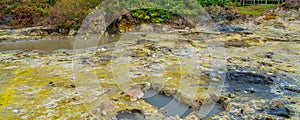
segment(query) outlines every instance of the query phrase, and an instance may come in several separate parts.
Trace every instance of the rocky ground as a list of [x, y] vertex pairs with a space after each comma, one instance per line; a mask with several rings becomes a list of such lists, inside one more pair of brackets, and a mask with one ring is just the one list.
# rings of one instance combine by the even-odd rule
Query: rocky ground
[[[194, 29], [154, 32], [155, 27], [147, 25], [141, 26], [141, 31], [153, 32], [148, 34], [135, 32], [123, 34], [119, 41], [94, 48], [77, 50], [57, 50], [52, 52], [12, 50], [0, 50], [0, 59], [0, 118], [5, 119], [122, 119], [126, 118], [137, 119], [199, 119], [204, 116], [200, 112], [204, 106], [214, 103], [218, 106], [202, 119], [300, 119], [300, 111], [300, 34], [299, 9], [286, 16], [281, 16], [286, 14], [272, 15], [272, 19], [267, 18], [267, 15], [248, 21], [234, 21], [238, 26], [239, 30], [232, 26], [220, 27], [224, 32], [210, 32]], [[187, 107], [191, 112], [184, 116], [179, 115], [166, 118], [171, 109], [157, 108], [149, 104], [146, 97], [152, 89], [158, 90], [163, 95], [172, 97]]]

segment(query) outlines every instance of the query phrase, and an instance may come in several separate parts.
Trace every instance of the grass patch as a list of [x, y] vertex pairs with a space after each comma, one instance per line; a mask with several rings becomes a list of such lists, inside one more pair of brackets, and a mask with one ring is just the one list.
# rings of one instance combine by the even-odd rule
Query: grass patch
[[258, 4], [260, 5], [247, 6], [239, 7], [235, 8], [237, 9], [237, 13], [240, 14], [248, 15], [259, 16], [263, 15], [264, 10], [269, 9], [267, 8], [271, 8], [277, 6], [277, 4]]

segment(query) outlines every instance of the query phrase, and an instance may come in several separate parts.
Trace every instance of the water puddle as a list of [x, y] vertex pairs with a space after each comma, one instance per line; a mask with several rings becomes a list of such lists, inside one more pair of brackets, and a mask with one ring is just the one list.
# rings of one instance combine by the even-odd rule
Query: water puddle
[[144, 120], [145, 118], [145, 117], [141, 112], [140, 110], [120, 110], [122, 111], [118, 111], [116, 116], [118, 120]]
[[160, 93], [156, 90], [152, 89], [150, 89], [146, 91], [144, 97], [145, 102], [146, 102], [158, 108], [159, 110], [164, 116], [169, 117], [173, 116], [173, 117], [177, 115], [181, 117], [181, 118], [185, 117], [191, 113], [192, 112], [191, 108], [187, 105], [182, 103], [176, 99], [170, 96], [168, 96], [164, 94]]

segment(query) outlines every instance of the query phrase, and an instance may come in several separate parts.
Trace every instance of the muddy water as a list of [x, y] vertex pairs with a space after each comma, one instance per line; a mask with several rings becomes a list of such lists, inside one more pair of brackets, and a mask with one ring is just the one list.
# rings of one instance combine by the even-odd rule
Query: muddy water
[[110, 43], [117, 41], [120, 36], [116, 35], [113, 36], [111, 36], [104, 38], [100, 38], [100, 36], [90, 36], [85, 38], [81, 37], [75, 37], [77, 36], [71, 37], [49, 37], [43, 38], [39, 40], [28, 40], [12, 42], [0, 42], [0, 50], [21, 50], [28, 51], [37, 50], [47, 52], [49, 52], [60, 49], [72, 49], [74, 48], [74, 44], [81, 44], [75, 42], [80, 42], [80, 41], [85, 45], [89, 45], [84, 47], [93, 47], [105, 44]]

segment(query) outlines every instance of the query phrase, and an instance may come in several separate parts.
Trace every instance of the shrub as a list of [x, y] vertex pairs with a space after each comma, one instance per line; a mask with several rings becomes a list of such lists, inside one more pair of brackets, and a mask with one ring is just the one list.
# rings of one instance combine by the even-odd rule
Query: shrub
[[131, 15], [136, 18], [149, 22], [156, 23], [160, 23], [165, 22], [171, 19], [175, 13], [176, 15], [189, 16], [193, 16], [197, 17], [200, 14], [202, 14], [202, 10], [200, 6], [197, 2], [196, 0], [138, 0], [140, 1], [134, 0], [120, 0], [114, 3], [113, 2], [115, 1], [105, 1], [107, 5], [103, 8], [100, 8], [107, 12], [106, 17], [107, 21], [110, 21], [114, 19], [119, 16], [113, 16], [112, 12], [113, 13], [120, 14], [124, 14], [124, 11], [130, 11]]
[[16, 27], [26, 27], [31, 26], [38, 21], [38, 17], [43, 16], [43, 15], [42, 11], [41, 11], [30, 6], [24, 5], [26, 6], [19, 6], [15, 9], [13, 11], [14, 16], [12, 20], [11, 19], [11, 24]]
[[135, 10], [131, 12], [132, 16], [133, 16], [141, 20], [147, 21], [151, 21], [153, 23], [161, 23], [167, 20], [168, 20], [172, 19], [173, 15], [171, 12], [165, 10], [159, 9], [149, 8], [151, 9], [143, 9]]
[[49, 8], [48, 19], [48, 23], [51, 24], [58, 25], [59, 28], [66, 28], [68, 29], [73, 28], [77, 29], [80, 27], [81, 23], [87, 14], [103, 0], [59, 0], [61, 1], [56, 1], [55, 5]]
[[218, 5], [223, 6], [229, 3], [231, 3], [231, 0], [197, 0], [199, 4], [203, 6], [203, 7], [210, 6], [214, 6]]

